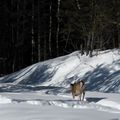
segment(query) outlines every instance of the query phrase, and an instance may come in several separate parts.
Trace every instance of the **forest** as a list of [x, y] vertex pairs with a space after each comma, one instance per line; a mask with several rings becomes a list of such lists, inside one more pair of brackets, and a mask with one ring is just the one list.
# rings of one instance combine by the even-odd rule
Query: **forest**
[[68, 54], [74, 51], [79, 50], [81, 54], [85, 54], [92, 57], [93, 50], [103, 50], [116, 48], [120, 48], [120, 0], [1, 0], [0, 3], [0, 76], [1, 76], [17, 71], [30, 65], [38, 62], [50, 59], [64, 55]]

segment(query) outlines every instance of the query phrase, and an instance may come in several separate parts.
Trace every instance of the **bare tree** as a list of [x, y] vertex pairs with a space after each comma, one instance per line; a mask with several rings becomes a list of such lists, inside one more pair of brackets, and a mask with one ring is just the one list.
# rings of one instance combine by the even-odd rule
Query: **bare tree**
[[50, 11], [49, 24], [49, 54], [50, 58], [52, 53], [50, 52], [52, 52], [51, 49], [51, 40], [52, 28], [52, 14], [51, 16], [52, 12], [52, 1], [50, 1]]
[[59, 22], [60, 24], [60, 4], [61, 0], [58, 0], [58, 4], [57, 13], [57, 28], [56, 41], [57, 52], [57, 56], [59, 56], [59, 33], [60, 27], [59, 29], [60, 25]]
[[38, 49], [37, 47], [38, 51], [38, 61], [42, 60], [41, 59], [41, 49], [40, 36], [40, 12], [39, 11], [40, 11], [39, 7], [40, 7], [39, 3], [40, 5], [39, 1], [40, 0], [38, 0], [38, 12], [37, 10], [38, 14]]

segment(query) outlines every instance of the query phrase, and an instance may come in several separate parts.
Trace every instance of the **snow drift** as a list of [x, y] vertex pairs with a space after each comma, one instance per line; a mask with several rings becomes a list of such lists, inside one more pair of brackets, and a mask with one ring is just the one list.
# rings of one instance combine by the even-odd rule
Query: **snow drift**
[[0, 95], [0, 104], [3, 104], [12, 103], [12, 100], [6, 97]]
[[115, 92], [120, 93], [120, 50], [116, 49], [113, 50], [99, 51], [98, 55], [94, 54], [94, 55], [95, 56], [91, 57], [85, 55], [81, 56], [79, 51], [77, 51], [71, 54], [57, 58], [37, 63], [19, 71], [9, 75], [0, 78], [0, 91], [13, 91], [18, 90], [16, 91], [35, 90], [39, 90], [47, 87], [51, 90], [58, 90], [62, 88], [68, 88], [70, 84], [71, 83], [80, 79], [86, 80], [85, 81], [87, 90], [94, 91], [111, 92]]

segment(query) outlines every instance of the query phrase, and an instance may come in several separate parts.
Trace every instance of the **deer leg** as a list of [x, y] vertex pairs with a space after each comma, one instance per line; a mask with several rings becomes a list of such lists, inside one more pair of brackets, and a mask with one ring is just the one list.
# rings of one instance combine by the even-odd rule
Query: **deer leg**
[[85, 92], [86, 91], [83, 91], [83, 99], [82, 99], [84, 102]]
[[72, 92], [73, 100], [75, 98], [75, 94], [73, 93]]
[[75, 99], [75, 95], [73, 95], [73, 99]]
[[81, 93], [79, 96], [81, 102]]

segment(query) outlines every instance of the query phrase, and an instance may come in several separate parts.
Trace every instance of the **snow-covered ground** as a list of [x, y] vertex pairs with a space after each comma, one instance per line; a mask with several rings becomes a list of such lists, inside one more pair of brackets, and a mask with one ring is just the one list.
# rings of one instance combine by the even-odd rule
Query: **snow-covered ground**
[[[68, 55], [35, 64], [30, 66], [15, 73], [0, 78], [0, 120], [120, 120], [120, 50], [113, 49], [115, 50], [100, 51], [98, 56], [95, 55], [91, 58], [87, 56], [81, 56], [78, 51]], [[80, 79], [84, 79], [86, 86], [86, 93], [84, 101], [79, 102], [79, 97], [76, 97], [73, 101], [70, 91], [70, 83], [71, 83]]]
[[1, 93], [0, 100], [0, 119], [3, 120], [119, 120], [120, 118], [120, 95], [118, 94], [101, 93], [97, 92], [87, 92], [86, 95], [86, 100], [81, 102], [77, 100], [80, 99], [76, 97], [76, 98], [77, 99], [73, 100], [70, 94], [67, 94], [49, 95], [39, 92], [33, 92], [25, 93], [27, 92], [24, 92], [20, 93]]

